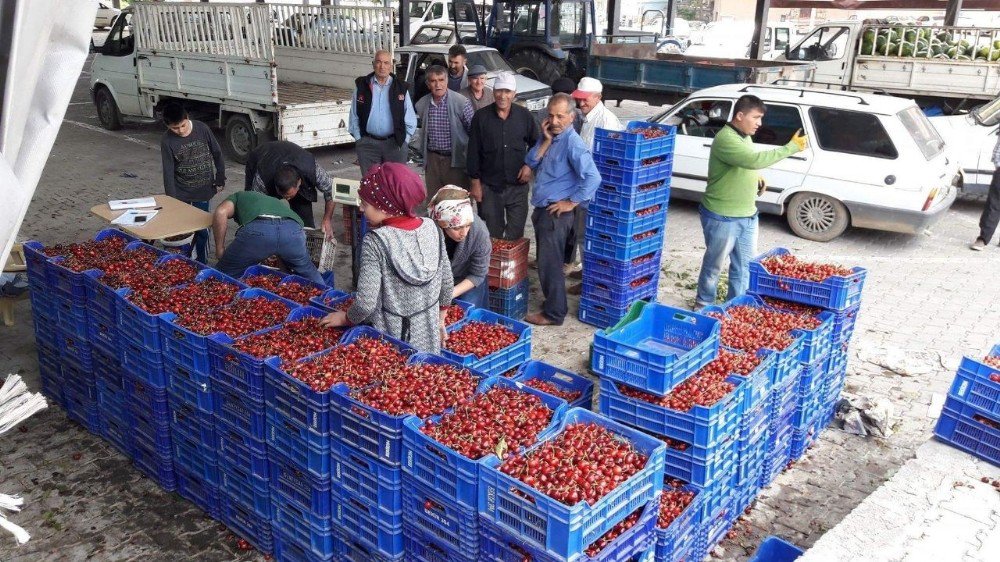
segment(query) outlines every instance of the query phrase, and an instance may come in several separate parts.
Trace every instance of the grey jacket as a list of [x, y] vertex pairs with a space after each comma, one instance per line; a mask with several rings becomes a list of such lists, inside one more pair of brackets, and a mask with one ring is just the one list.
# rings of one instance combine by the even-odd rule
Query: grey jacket
[[430, 219], [424, 218], [420, 227], [410, 231], [392, 227], [375, 228], [363, 239], [356, 297], [354, 303], [346, 314], [351, 324], [367, 324], [394, 337], [406, 340], [419, 351], [438, 353], [441, 347], [440, 320], [440, 307], [450, 304], [454, 285], [442, 232]]
[[479, 217], [475, 216], [469, 232], [465, 239], [457, 244], [451, 263], [452, 275], [456, 284], [466, 279], [470, 281], [477, 287], [485, 281], [488, 273], [492, 248], [492, 243], [486, 223]]
[[[452, 145], [452, 158], [451, 167], [465, 169], [466, 165], [466, 156], [468, 141], [468, 134], [462, 122], [462, 113], [466, 103], [470, 103], [466, 97], [455, 91], [449, 91], [447, 97], [448, 108]], [[416, 103], [416, 110], [420, 120], [421, 150], [425, 163], [427, 158], [428, 132], [428, 112], [433, 95], [428, 93]]]

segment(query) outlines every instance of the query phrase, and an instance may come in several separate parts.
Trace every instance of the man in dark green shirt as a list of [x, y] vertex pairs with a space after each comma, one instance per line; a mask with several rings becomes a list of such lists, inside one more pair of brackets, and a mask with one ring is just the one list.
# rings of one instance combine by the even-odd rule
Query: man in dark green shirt
[[[298, 193], [300, 180], [298, 172], [291, 165], [280, 166], [275, 175], [275, 188], [281, 200], [252, 190], [234, 193], [218, 206], [214, 213], [213, 230], [216, 246], [217, 268], [222, 272], [233, 277], [240, 277], [248, 267], [259, 263], [272, 255], [276, 255], [297, 274], [316, 282], [323, 283], [322, 277], [313, 263], [306, 246], [306, 240], [302, 219], [286, 203]], [[240, 227], [231, 245], [226, 247], [225, 242], [229, 219], [234, 218]]]

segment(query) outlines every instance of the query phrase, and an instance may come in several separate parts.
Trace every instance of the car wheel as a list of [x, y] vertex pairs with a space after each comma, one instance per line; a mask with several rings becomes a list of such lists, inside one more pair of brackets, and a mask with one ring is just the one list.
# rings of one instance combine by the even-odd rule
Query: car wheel
[[104, 87], [100, 87], [96, 92], [95, 97], [95, 104], [99, 119], [103, 127], [108, 130], [119, 130], [122, 126], [121, 116], [118, 108], [113, 96], [108, 89]]
[[788, 224], [794, 233], [803, 238], [814, 241], [827, 242], [840, 236], [850, 224], [850, 217], [847, 208], [839, 201], [828, 196], [815, 193], [800, 193], [793, 196], [786, 211]]
[[249, 153], [258, 145], [258, 133], [246, 115], [233, 115], [226, 122], [224, 139], [226, 150], [233, 159], [240, 163], [245, 163]]

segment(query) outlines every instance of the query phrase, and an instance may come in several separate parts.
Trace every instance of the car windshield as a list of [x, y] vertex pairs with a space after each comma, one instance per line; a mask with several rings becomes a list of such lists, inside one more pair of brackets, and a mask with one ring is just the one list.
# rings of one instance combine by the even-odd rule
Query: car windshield
[[475, 65], [481, 65], [485, 67], [488, 72], [501, 71], [513, 71], [512, 67], [503, 59], [497, 51], [489, 50], [482, 50], [468, 53], [467, 60], [467, 66], [470, 68]]
[[927, 160], [933, 159], [943, 151], [945, 145], [944, 141], [937, 130], [920, 109], [915, 105], [901, 111], [897, 115], [916, 143]]

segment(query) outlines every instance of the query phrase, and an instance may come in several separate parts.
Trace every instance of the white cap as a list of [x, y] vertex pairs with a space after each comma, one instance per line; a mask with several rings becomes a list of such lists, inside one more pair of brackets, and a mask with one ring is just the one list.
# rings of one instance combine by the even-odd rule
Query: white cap
[[603, 87], [600, 81], [591, 77], [585, 77], [580, 79], [576, 89], [572, 94], [572, 98], [584, 99], [595, 93], [602, 93]]
[[498, 90], [502, 89], [516, 92], [516, 80], [512, 72], [503, 72], [497, 76], [493, 84], [493, 89]]

